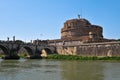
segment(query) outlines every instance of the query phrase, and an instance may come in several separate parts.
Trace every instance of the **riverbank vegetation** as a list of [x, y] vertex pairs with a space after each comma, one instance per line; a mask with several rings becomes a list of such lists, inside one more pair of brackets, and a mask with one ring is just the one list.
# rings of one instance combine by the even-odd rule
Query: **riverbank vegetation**
[[0, 58], [5, 56], [6, 55], [0, 54]]
[[[43, 57], [43, 59], [52, 59], [65, 60], [120, 60], [120, 57], [106, 57], [108, 56], [104, 57], [99, 57], [95, 56], [91, 57], [86, 56], [72, 55], [63, 55], [53, 54], [49, 54], [51, 55], [47, 55], [47, 57]], [[19, 54], [18, 57], [19, 55], [21, 59], [22, 58], [26, 59], [26, 56], [29, 56], [26, 54]], [[4, 57], [6, 55], [1, 55], [0, 53], [0, 58]]]
[[[21, 53], [23, 54], [19, 54], [17, 55], [21, 58], [26, 58], [27, 55], [28, 57], [28, 54], [26, 53]], [[7, 55], [1, 54], [0, 53], [0, 58], [5, 57]]]
[[53, 59], [66, 60], [120, 60], [120, 57], [95, 57], [97, 56], [90, 57], [85, 56], [87, 57], [84, 56], [83, 58], [83, 56], [73, 55], [64, 55], [52, 54], [53, 55], [48, 55], [46, 59]]
[[17, 55], [21, 57], [19, 58], [25, 58], [29, 55], [26, 53], [21, 53], [23, 54], [19, 54]]

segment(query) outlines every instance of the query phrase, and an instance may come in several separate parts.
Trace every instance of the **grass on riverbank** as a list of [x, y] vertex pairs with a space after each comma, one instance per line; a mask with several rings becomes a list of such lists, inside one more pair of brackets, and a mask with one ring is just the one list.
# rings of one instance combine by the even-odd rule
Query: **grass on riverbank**
[[[26, 58], [27, 54], [25, 53], [21, 53], [23, 54], [19, 54], [17, 55], [21, 58]], [[7, 55], [1, 54], [0, 53], [0, 58], [5, 57]]]
[[0, 54], [0, 58], [4, 57], [6, 55]]
[[53, 55], [48, 55], [47, 59], [53, 59], [66, 60], [120, 60], [120, 57], [95, 57], [97, 56], [90, 57], [86, 57], [75, 55], [64, 55], [52, 54]]
[[[120, 57], [98, 57], [94, 56], [92, 57], [88, 57], [76, 55], [61, 55], [55, 54], [51, 54], [46, 57], [44, 58], [43, 56], [43, 59], [52, 59], [65, 60], [120, 60]], [[19, 54], [20, 58], [26, 58], [27, 55], [25, 54]], [[4, 56], [6, 55], [0, 55], [0, 58]]]

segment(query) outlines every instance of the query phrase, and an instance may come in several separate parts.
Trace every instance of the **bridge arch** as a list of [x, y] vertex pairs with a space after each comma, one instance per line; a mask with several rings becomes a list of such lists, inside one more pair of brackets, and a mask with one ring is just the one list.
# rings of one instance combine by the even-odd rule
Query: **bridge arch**
[[9, 54], [9, 52], [8, 48], [2, 45], [0, 45], [0, 49], [3, 50], [4, 54], [7, 55]]
[[44, 52], [48, 54], [52, 54], [52, 50], [49, 48], [43, 48], [42, 51], [43, 54]]
[[52, 54], [52, 53], [51, 49], [47, 48], [43, 48], [41, 52], [42, 52], [41, 56], [43, 57], [47, 57], [48, 54]]
[[47, 53], [48, 54], [52, 54], [52, 50], [49, 48], [44, 48], [44, 49]]
[[19, 49], [19, 50], [23, 48], [24, 49], [28, 52], [28, 55], [33, 55], [33, 51], [30, 47], [26, 46], [24, 46]]

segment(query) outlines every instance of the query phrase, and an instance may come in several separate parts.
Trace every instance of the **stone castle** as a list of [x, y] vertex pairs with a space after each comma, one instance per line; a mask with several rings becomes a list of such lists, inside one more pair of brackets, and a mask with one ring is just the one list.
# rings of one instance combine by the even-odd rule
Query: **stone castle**
[[103, 35], [103, 29], [102, 27], [98, 25], [94, 25], [90, 23], [87, 19], [81, 18], [80, 17], [76, 19], [71, 19], [66, 21], [64, 24], [63, 28], [61, 30], [61, 39], [51, 40], [49, 40], [49, 43], [53, 43], [64, 42], [76, 41], [76, 42], [78, 41], [83, 43], [87, 43], [100, 42], [111, 41], [109, 40], [104, 38]]
[[61, 39], [51, 40], [48, 41], [49, 45], [52, 45], [56, 47], [56, 50], [58, 54], [68, 55], [72, 55], [89, 56], [120, 56], [120, 42], [115, 40], [105, 39], [103, 36], [103, 28], [100, 26], [91, 24], [88, 20], [81, 18], [77, 18], [79, 19], [73, 19], [67, 20], [64, 24], [63, 28], [61, 30]]
[[88, 20], [81, 18], [77, 18], [79, 19], [75, 19], [67, 20], [64, 24], [64, 26], [61, 30], [61, 39], [66, 40], [76, 40], [85, 41], [89, 41], [91, 39], [98, 40], [99, 39], [103, 39], [103, 33], [102, 35], [103, 31], [102, 27], [97, 25], [92, 25]]

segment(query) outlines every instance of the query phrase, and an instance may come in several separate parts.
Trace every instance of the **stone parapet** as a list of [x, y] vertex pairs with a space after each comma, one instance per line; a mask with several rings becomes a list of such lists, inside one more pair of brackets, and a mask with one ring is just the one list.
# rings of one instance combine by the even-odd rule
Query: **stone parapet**
[[120, 42], [105, 42], [103, 43], [91, 43], [87, 44], [89, 43], [85, 44], [78, 45], [64, 46], [57, 46], [57, 50], [58, 54], [69, 55], [75, 55], [86, 56], [90, 56], [88, 57], [93, 56], [97, 56], [102, 57], [107, 56], [111, 57], [112, 56], [120, 56]]

